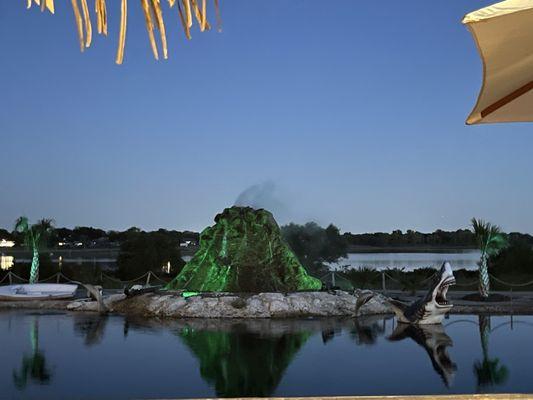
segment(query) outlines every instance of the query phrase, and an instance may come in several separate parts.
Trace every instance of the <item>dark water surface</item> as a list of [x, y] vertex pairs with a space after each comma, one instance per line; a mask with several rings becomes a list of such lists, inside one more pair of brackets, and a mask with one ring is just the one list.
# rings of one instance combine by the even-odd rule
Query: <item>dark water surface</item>
[[198, 320], [180, 321], [163, 321], [60, 312], [0, 311], [0, 399], [113, 399], [221, 396], [277, 396], [415, 394], [494, 392], [533, 392], [533, 316], [452, 316], [441, 326], [418, 328], [395, 324], [393, 318], [373, 317], [355, 320], [227, 321]]

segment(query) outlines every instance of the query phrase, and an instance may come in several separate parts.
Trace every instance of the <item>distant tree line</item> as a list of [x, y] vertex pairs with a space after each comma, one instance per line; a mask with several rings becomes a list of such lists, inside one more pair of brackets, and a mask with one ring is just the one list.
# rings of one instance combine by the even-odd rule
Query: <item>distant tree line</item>
[[525, 236], [531, 236], [513, 233], [508, 235], [509, 245], [496, 255], [489, 258], [489, 264], [492, 272], [498, 275], [505, 274], [517, 276], [521, 275], [526, 276], [533, 274], [533, 249], [531, 241]]
[[331, 224], [326, 228], [323, 228], [314, 222], [310, 222], [304, 225], [300, 225], [292, 223], [281, 228], [283, 237], [305, 268], [313, 275], [319, 277], [329, 270], [328, 264], [337, 261], [339, 258], [347, 256], [347, 243], [335, 225]]
[[[386, 232], [365, 233], [357, 234], [349, 232], [340, 235], [338, 228], [332, 224], [327, 228], [321, 228], [315, 223], [311, 222], [304, 225], [290, 224], [281, 228], [284, 234], [291, 231], [298, 232], [303, 238], [307, 235], [313, 236], [315, 241], [318, 228], [329, 231], [330, 239], [335, 237], [335, 247], [343, 240], [349, 252], [352, 247], [421, 247], [451, 247], [476, 248], [476, 236], [471, 230], [463, 229], [452, 231], [437, 230], [431, 233], [424, 233], [412, 230], [403, 231], [395, 230], [390, 233]], [[123, 231], [110, 230], [106, 231], [98, 228], [81, 226], [73, 228], [55, 228], [48, 240], [48, 248], [55, 248], [60, 241], [67, 245], [80, 243], [85, 247], [103, 247], [118, 246], [130, 237], [131, 232], [143, 232], [138, 227], [132, 227]], [[173, 240], [199, 242], [199, 233], [190, 231], [181, 231], [160, 229], [155, 231]], [[0, 238], [15, 240], [18, 246], [23, 244], [24, 237], [19, 233], [0, 228]], [[508, 234], [510, 241], [519, 241], [533, 246], [533, 235], [518, 233]], [[294, 244], [294, 239], [287, 237], [296, 248], [301, 245]]]
[[175, 275], [180, 271], [185, 263], [181, 257], [180, 244], [181, 236], [178, 232], [161, 229], [157, 231], [149, 232], [145, 232], [138, 229], [129, 229], [126, 234], [121, 240], [120, 251], [117, 261], [118, 267], [118, 276], [122, 279], [127, 280], [135, 278], [149, 271], [159, 274], [162, 272], [164, 266], [171, 266], [165, 273]]
[[[80, 226], [72, 229], [68, 228], [55, 228], [46, 239], [46, 247], [51, 249], [58, 247], [58, 243], [62, 243], [64, 247], [76, 246], [83, 247], [98, 247], [102, 248], [111, 247], [119, 247], [122, 243], [131, 238], [132, 233], [145, 232], [136, 227], [132, 227], [124, 231], [111, 230], [107, 231], [97, 228]], [[181, 231], [160, 229], [152, 233], [157, 233], [162, 237], [177, 241], [179, 243], [187, 241], [199, 242], [199, 233], [188, 231]], [[17, 246], [22, 246], [24, 242], [24, 237], [21, 233], [0, 228], [0, 238], [14, 240]]]
[[[454, 231], [444, 231], [439, 229], [431, 233], [423, 233], [411, 230], [407, 230], [405, 233], [400, 230], [395, 230], [391, 233], [382, 233], [384, 232], [358, 234], [348, 233], [344, 233], [343, 236], [349, 246], [389, 247], [452, 247], [475, 248], [477, 245], [476, 238], [473, 232], [467, 229], [461, 229]], [[528, 234], [514, 233], [509, 234], [510, 239], [517, 239], [533, 245], [533, 236]]]
[[0, 228], [0, 238], [3, 239], [10, 240], [14, 240], [14, 238], [13, 233], [5, 229]]
[[[120, 279], [127, 280], [138, 277], [149, 271], [159, 274], [165, 273], [173, 277], [185, 264], [181, 257], [180, 243], [187, 241], [199, 242], [199, 234], [194, 232], [159, 229], [158, 231], [147, 232], [135, 227], [130, 228], [124, 231], [105, 231], [94, 227], [56, 228], [51, 227], [40, 241], [39, 248], [44, 251], [34, 257], [33, 264], [39, 266], [35, 270], [40, 272], [40, 278], [46, 278], [60, 271], [72, 278], [92, 282], [100, 275], [101, 271], [99, 267], [84, 268], [74, 265], [51, 263], [49, 250], [72, 247], [79, 248], [111, 248], [115, 247], [120, 249], [117, 261], [118, 270], [113, 273]], [[30, 250], [28, 243], [28, 234], [21, 229], [10, 231], [0, 228], [0, 239], [14, 240], [17, 246], [23, 246]], [[30, 278], [30, 266], [18, 262], [11, 271], [26, 279]], [[0, 271], [0, 279], [5, 275], [6, 271]]]

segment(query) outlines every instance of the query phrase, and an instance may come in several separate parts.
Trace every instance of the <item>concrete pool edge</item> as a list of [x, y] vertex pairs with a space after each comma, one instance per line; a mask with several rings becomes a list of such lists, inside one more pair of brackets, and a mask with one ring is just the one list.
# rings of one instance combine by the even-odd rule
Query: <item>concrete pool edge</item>
[[[501, 393], [497, 394], [468, 394], [446, 395], [399, 395], [377, 396], [324, 396], [302, 397], [266, 397], [224, 398], [224, 400], [377, 400], [381, 399], [396, 400], [427, 400], [431, 399], [450, 400], [466, 400], [470, 399], [483, 400], [514, 400], [533, 399], [533, 395], [529, 394], [516, 394]], [[220, 398], [199, 398], [195, 400], [214, 400]], [[169, 399], [158, 399], [161, 400], [176, 400], [178, 399]]]

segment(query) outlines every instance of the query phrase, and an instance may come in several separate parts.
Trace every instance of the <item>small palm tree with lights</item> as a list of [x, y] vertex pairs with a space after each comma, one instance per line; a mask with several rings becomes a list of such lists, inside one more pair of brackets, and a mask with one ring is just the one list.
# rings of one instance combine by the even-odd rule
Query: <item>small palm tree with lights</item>
[[490, 285], [490, 281], [488, 267], [490, 257], [495, 256], [508, 245], [507, 237], [501, 230], [501, 228], [488, 222], [479, 219], [473, 218], [471, 222], [478, 246], [481, 252], [480, 261], [478, 262], [479, 270], [479, 293], [482, 299], [486, 299], [489, 297]]
[[33, 253], [29, 283], [32, 284], [37, 283], [39, 278], [39, 251], [46, 242], [47, 239], [53, 230], [53, 219], [41, 219], [35, 224], [31, 225], [29, 222], [27, 217], [22, 216], [17, 219], [15, 223], [15, 231], [23, 235], [24, 239], [24, 245]]

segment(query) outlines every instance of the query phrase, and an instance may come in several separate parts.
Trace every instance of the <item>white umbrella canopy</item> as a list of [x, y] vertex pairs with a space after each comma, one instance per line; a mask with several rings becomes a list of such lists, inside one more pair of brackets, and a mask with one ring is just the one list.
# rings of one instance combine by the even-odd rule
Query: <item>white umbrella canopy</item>
[[477, 45], [483, 64], [483, 83], [477, 102], [466, 123], [473, 124], [507, 122], [522, 122], [533, 121], [533, 0], [507, 0], [479, 10], [466, 15], [463, 20], [471, 32]]

